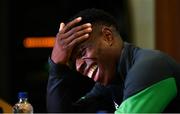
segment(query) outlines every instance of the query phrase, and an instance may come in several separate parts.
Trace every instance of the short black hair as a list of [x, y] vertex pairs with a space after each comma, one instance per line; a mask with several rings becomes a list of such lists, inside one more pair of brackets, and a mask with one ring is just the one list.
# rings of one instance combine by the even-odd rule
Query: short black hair
[[116, 21], [115, 17], [114, 17], [109, 13], [101, 9], [91, 8], [88, 9], [85, 9], [79, 12], [70, 19], [71, 20], [72, 20], [78, 17], [82, 17], [82, 19], [80, 23], [77, 25], [80, 25], [86, 23], [91, 23], [92, 25], [96, 24], [100, 25], [113, 26], [117, 31], [118, 33], [120, 29], [119, 30], [119, 26], [117, 22]]

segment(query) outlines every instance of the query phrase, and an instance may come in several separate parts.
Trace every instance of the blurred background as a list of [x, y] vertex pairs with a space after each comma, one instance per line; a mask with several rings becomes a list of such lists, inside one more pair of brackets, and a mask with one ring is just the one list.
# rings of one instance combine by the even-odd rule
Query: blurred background
[[[48, 76], [48, 65], [47, 61], [52, 49], [53, 41], [59, 28], [59, 23], [66, 20], [79, 11], [86, 8], [101, 8], [115, 16], [121, 28], [120, 32], [124, 40], [144, 48], [157, 49], [165, 52], [174, 58], [178, 62], [180, 62], [180, 1], [178, 0], [50, 0], [26, 0], [22, 1], [18, 0], [0, 0], [0, 100], [9, 105], [14, 105], [17, 101], [17, 93], [20, 91], [27, 91], [29, 94], [29, 100], [32, 104], [34, 108], [34, 112], [46, 112], [46, 88]], [[2, 104], [0, 101], [0, 108]]]

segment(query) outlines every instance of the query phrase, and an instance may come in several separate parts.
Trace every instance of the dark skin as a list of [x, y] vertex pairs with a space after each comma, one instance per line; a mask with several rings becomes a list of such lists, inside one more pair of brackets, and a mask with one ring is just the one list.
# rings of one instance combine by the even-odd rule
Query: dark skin
[[105, 85], [109, 84], [112, 80], [115, 74], [116, 67], [116, 63], [118, 62], [120, 56], [123, 49], [123, 42], [120, 37], [120, 36], [112, 26], [109, 27], [104, 25], [92, 25], [89, 23], [84, 24], [79, 26], [74, 26], [77, 24], [81, 21], [82, 17], [79, 17], [70, 22], [66, 24], [62, 23], [60, 25], [59, 33], [58, 33], [52, 53], [51, 58], [56, 64], [63, 64], [68, 65], [71, 56], [71, 58], [75, 65], [77, 71], [81, 73], [85, 76], [87, 76], [97, 82], [99, 82], [104, 85]]

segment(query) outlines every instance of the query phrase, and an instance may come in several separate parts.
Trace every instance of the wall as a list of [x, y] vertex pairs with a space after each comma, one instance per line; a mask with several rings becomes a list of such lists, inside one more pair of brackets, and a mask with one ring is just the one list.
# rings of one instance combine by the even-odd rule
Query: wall
[[136, 44], [138, 46], [145, 48], [149, 48], [154, 49], [155, 47], [155, 40], [154, 17], [154, 0], [128, 0], [130, 17], [131, 22], [132, 32], [131, 36], [132, 38], [132, 42]]

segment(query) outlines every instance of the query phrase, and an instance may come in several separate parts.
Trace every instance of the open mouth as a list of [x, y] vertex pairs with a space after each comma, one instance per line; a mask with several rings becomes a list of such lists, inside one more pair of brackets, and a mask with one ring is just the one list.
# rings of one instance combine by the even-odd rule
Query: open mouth
[[87, 74], [88, 77], [93, 79], [96, 73], [98, 66], [97, 65], [93, 65], [89, 70]]

